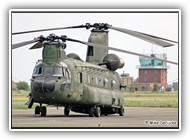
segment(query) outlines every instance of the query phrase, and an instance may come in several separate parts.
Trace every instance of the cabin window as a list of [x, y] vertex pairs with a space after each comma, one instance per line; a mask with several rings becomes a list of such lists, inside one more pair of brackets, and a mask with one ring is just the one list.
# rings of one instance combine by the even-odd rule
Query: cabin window
[[111, 80], [111, 86], [112, 88], [115, 87], [116, 82], [113, 80]]
[[107, 87], [108, 81], [108, 79], [104, 79], [103, 82], [104, 87]]
[[90, 84], [90, 76], [88, 75], [87, 79], [89, 84]]
[[78, 83], [82, 83], [82, 73], [78, 73]]
[[87, 56], [93, 56], [93, 46], [88, 46], [88, 51]]
[[97, 76], [95, 80], [96, 84], [97, 86], [98, 84], [98, 78]]

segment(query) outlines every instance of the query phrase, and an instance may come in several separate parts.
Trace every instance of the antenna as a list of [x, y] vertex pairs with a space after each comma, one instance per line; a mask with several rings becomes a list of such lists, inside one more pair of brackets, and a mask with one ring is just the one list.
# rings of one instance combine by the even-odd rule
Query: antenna
[[151, 55], [152, 54], [154, 54], [154, 48], [152, 43]]

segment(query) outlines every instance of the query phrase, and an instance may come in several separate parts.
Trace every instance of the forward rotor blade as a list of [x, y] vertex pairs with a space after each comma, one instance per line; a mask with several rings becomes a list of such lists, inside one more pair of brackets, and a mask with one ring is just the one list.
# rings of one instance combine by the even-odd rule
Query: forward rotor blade
[[78, 26], [74, 26], [66, 27], [52, 28], [45, 29], [35, 30], [28, 31], [18, 32], [12, 33], [12, 35], [16, 35], [30, 33], [39, 32], [46, 31], [57, 30], [66, 29], [79, 28], [86, 28], [86, 26], [84, 25], [80, 25]]
[[39, 41], [40, 42], [38, 42], [30, 48], [28, 49], [35, 49], [42, 48], [43, 47], [43, 43]]
[[153, 57], [137, 53], [133, 52], [120, 49], [107, 46], [93, 43], [82, 41], [74, 39], [68, 38], [66, 39], [69, 41], [71, 41], [76, 42], [90, 46], [101, 48], [105, 48], [105, 47], [109, 49], [110, 50], [111, 50], [124, 53], [130, 54], [138, 56], [143, 56], [141, 57], [149, 58], [155, 60], [159, 60], [167, 62], [173, 64], [178, 65], [178, 63], [163, 59], [155, 57]]
[[[171, 43], [168, 43], [170, 42], [177, 43], [178, 42], [167, 39], [151, 35], [135, 31], [127, 29], [115, 27], [113, 26], [109, 26], [108, 28], [121, 32], [125, 33], [130, 35], [141, 39], [157, 45], [164, 47], [169, 47], [175, 45]], [[165, 42], [168, 41], [169, 41], [169, 42]]]
[[12, 49], [14, 49], [27, 45], [34, 43], [38, 41], [37, 39], [33, 39], [33, 40], [23, 42], [14, 44], [12, 45]]

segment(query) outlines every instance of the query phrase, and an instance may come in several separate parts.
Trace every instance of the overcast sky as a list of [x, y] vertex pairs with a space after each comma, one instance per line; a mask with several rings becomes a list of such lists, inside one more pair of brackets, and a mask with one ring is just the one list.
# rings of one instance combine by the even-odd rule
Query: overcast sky
[[[12, 32], [16, 32], [23, 31], [40, 29], [62, 27], [68, 26], [79, 25], [89, 23], [107, 23], [117, 27], [125, 28], [151, 34], [172, 40], [178, 41], [178, 13], [158, 13], [152, 12], [154, 13], [12, 13]], [[149, 54], [153, 51], [155, 53], [166, 53], [169, 61], [178, 62], [178, 48], [177, 44], [169, 48], [163, 48], [152, 44], [131, 36], [113, 30], [109, 30], [109, 46], [127, 50], [139, 53]], [[32, 76], [33, 69], [37, 60], [42, 58], [42, 49], [28, 50], [33, 44], [16, 49], [12, 50], [12, 76], [14, 80], [25, 81], [30, 82], [31, 74]], [[70, 30], [65, 30], [42, 32], [19, 35], [12, 36], [12, 44], [17, 43], [33, 39], [34, 37], [38, 37], [41, 35], [47, 36], [51, 33], [58, 35], [67, 35], [68, 37], [84, 41], [87, 41], [90, 34], [90, 30], [82, 29], [68, 29]], [[138, 78], [138, 70], [136, 67], [139, 63], [139, 57], [137, 56], [111, 51], [108, 53], [114, 53], [125, 60], [125, 64], [124, 68], [117, 70], [120, 74], [124, 71], [134, 78]], [[66, 53], [77, 53], [84, 61], [86, 58], [86, 53], [87, 47], [84, 45], [76, 43], [67, 42]], [[178, 65], [168, 64], [170, 68], [168, 70], [168, 82], [178, 79]]]

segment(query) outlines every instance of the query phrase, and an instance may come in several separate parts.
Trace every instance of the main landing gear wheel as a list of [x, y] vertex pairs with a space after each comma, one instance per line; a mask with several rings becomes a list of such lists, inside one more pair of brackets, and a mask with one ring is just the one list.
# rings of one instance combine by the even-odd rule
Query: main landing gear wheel
[[70, 110], [69, 107], [65, 107], [64, 110], [64, 115], [69, 115]]
[[124, 108], [122, 107], [120, 108], [119, 109], [119, 114], [120, 116], [124, 116]]
[[96, 107], [95, 109], [94, 116], [96, 117], [100, 117], [101, 115], [101, 111], [100, 107]]
[[36, 106], [35, 109], [35, 114], [37, 115], [41, 113], [41, 116], [46, 116], [47, 112], [47, 110], [45, 106], [39, 107], [41, 106]]
[[100, 107], [91, 107], [89, 110], [89, 117], [95, 117], [93, 116], [97, 117], [100, 117], [101, 115], [101, 111]]
[[89, 109], [89, 117], [94, 117], [94, 108], [93, 107]]

